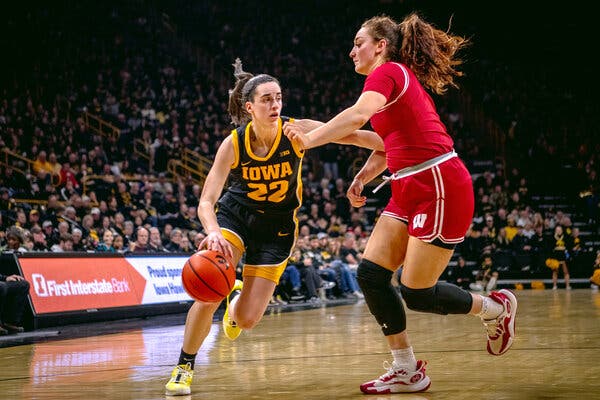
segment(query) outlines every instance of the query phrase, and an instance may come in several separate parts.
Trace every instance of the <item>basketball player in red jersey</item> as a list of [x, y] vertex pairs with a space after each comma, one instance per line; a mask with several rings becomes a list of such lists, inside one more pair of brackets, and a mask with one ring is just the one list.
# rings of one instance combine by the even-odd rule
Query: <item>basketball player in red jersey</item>
[[426, 89], [442, 95], [449, 86], [456, 86], [454, 79], [462, 74], [454, 68], [461, 63], [454, 54], [468, 43], [466, 39], [443, 32], [413, 13], [399, 24], [387, 16], [377, 16], [366, 20], [356, 34], [350, 55], [357, 73], [366, 76], [363, 92], [354, 105], [344, 110], [325, 124], [305, 134], [301, 126], [288, 123], [283, 127], [286, 135], [306, 150], [336, 140], [369, 122], [385, 143], [385, 152], [375, 151], [355, 177], [347, 192], [352, 205], [356, 207], [364, 206], [366, 198], [361, 194], [365, 184], [387, 169], [394, 173], [384, 181], [391, 183], [392, 197], [373, 230], [357, 272], [357, 277], [369, 308], [383, 330], [394, 359], [384, 375], [361, 385], [360, 389], [366, 394], [425, 391], [430, 385], [430, 379], [425, 373], [425, 362], [416, 360], [406, 332], [406, 318], [402, 301], [390, 282], [393, 272], [402, 266], [401, 293], [406, 305], [413, 310], [442, 314], [470, 314], [480, 316], [487, 329], [487, 349], [490, 354], [501, 355], [512, 345], [517, 301], [512, 292], [505, 290], [490, 293], [489, 297], [470, 293], [454, 285], [437, 281], [451, 259], [456, 244], [461, 242], [471, 222], [474, 208], [474, 198], [471, 175], [453, 149], [453, 143], [438, 115], [433, 102]]
[[[238, 337], [242, 329], [251, 329], [260, 321], [284, 270], [296, 240], [298, 228], [296, 213], [302, 202], [301, 163], [305, 152], [283, 135], [282, 124], [288, 120], [307, 130], [323, 124], [312, 120], [294, 120], [280, 115], [282, 107], [282, 96], [280, 84], [274, 77], [264, 74], [255, 76], [242, 70], [239, 58], [234, 65], [237, 82], [230, 94], [228, 110], [234, 124], [238, 125], [219, 147], [213, 164], [208, 174], [199, 200], [198, 215], [207, 235], [198, 248], [219, 251], [231, 260], [233, 266], [237, 265], [244, 253], [243, 281], [236, 281], [233, 291], [240, 294], [231, 300], [227, 297], [227, 307], [223, 320], [224, 333], [231, 341]], [[221, 302], [207, 303], [196, 301], [188, 312], [180, 357], [166, 386], [166, 395], [190, 395], [195, 357], [210, 329], [214, 314]], [[357, 131], [338, 142], [383, 150], [383, 140], [372, 131]], [[224, 194], [220, 197], [227, 179], [230, 185]]]

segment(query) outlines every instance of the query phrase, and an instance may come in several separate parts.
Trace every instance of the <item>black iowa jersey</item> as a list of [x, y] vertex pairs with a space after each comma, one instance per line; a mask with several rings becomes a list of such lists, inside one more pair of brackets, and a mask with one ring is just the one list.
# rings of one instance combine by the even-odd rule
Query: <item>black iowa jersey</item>
[[252, 153], [250, 139], [251, 122], [232, 131], [232, 141], [235, 153], [235, 160], [232, 165], [229, 180], [228, 195], [241, 204], [262, 211], [281, 213], [291, 212], [300, 206], [302, 192], [301, 165], [304, 152], [296, 146], [283, 134], [282, 127], [283, 122], [294, 120], [286, 117], [280, 117], [278, 123], [278, 130], [276, 138], [272, 147], [267, 155], [262, 158]]

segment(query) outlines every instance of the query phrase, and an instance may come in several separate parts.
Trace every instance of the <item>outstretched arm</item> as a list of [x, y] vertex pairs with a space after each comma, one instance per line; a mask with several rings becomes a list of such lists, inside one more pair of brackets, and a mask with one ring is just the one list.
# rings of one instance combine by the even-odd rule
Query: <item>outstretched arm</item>
[[[384, 143], [380, 136], [375, 132], [367, 130], [357, 130], [345, 136], [332, 141], [332, 142], [340, 144], [353, 145], [380, 151], [384, 151]], [[301, 134], [305, 134], [326, 124], [324, 122], [308, 119], [300, 119], [295, 121], [292, 123], [286, 122], [283, 127], [285, 134], [292, 139], [292, 137], [296, 138]], [[302, 148], [305, 148], [300, 140], [299, 142]]]
[[342, 111], [327, 123], [312, 130], [305, 135], [295, 131], [285, 133], [291, 140], [295, 140], [300, 144], [302, 148], [307, 149], [320, 146], [324, 144], [337, 141], [349, 135], [358, 130], [368, 122], [372, 115], [385, 105], [387, 100], [382, 94], [371, 91], [367, 91], [362, 94], [354, 105]]

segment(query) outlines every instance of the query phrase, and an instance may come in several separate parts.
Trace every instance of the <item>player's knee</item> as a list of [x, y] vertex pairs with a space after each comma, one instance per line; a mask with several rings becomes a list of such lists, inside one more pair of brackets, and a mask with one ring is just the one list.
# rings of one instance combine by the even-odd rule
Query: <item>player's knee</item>
[[392, 272], [382, 267], [377, 264], [365, 259], [363, 259], [360, 263], [357, 269], [357, 281], [363, 293], [372, 288], [378, 288], [388, 286], [391, 281]]
[[236, 312], [235, 317], [235, 321], [238, 327], [244, 330], [248, 330], [254, 328], [258, 324], [262, 317], [262, 313], [260, 315], [255, 312]]
[[236, 321], [235, 321], [238, 327], [244, 330], [249, 330], [253, 328], [258, 324], [259, 320], [260, 319], [246, 318], [237, 318]]

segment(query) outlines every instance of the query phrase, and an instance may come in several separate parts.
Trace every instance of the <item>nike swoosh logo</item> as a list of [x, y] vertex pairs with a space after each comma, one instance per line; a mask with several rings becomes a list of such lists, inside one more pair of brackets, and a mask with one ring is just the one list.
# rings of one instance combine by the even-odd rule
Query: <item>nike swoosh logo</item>
[[287, 236], [291, 233], [287, 233], [279, 231], [278, 234], [278, 236], [282, 237]]
[[249, 162], [244, 162], [240, 164], [243, 166], [245, 166], [251, 163], [251, 161], [247, 161]]

